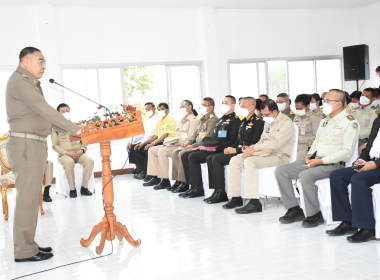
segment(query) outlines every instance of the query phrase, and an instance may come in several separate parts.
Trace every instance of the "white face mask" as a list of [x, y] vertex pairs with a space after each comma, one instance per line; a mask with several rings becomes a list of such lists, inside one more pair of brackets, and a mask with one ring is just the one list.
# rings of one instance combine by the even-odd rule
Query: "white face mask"
[[261, 113], [257, 110], [255, 110], [256, 117], [257, 116]]
[[229, 112], [231, 107], [225, 104], [222, 104], [221, 109], [222, 113], [224, 114], [228, 112], [228, 110]]
[[312, 111], [316, 109], [317, 109], [317, 104], [315, 103], [310, 103], [310, 110], [312, 110]]
[[305, 109], [301, 110], [295, 110], [297, 111], [297, 115], [302, 117], [302, 115], [303, 117], [306, 113]]
[[[326, 103], [323, 106], [323, 114], [327, 116], [330, 115], [333, 110], [337, 108], [338, 107], [334, 108], [330, 104]], [[338, 104], [340, 103], [335, 103]]]
[[379, 100], [377, 99], [373, 101], [371, 105], [371, 106], [376, 107], [379, 105]]
[[149, 118], [150, 117], [153, 115], [153, 110], [149, 110], [151, 111], [147, 111], [146, 114]]
[[366, 98], [368, 97], [362, 96], [360, 98], [360, 104], [362, 105], [366, 105], [370, 104], [370, 99]]
[[180, 108], [180, 112], [183, 117], [187, 115], [188, 111], [187, 113], [187, 108]]
[[359, 107], [359, 103], [351, 103], [351, 107], [354, 109], [360, 108]]
[[234, 110], [236, 115], [239, 116], [241, 108], [240, 105], [236, 104], [235, 109], [236, 110]]
[[70, 120], [70, 113], [68, 112], [66, 112], [62, 114], [67, 120]]
[[263, 119], [266, 123], [271, 124], [273, 123], [274, 119], [273, 117], [263, 117]]
[[251, 107], [251, 105], [248, 109], [242, 108], [240, 110], [240, 115], [246, 118], [249, 114], [250, 113], [249, 110]]
[[160, 112], [159, 110], [159, 116], [162, 118], [166, 116], [165, 110], [161, 110]]
[[205, 115], [207, 114], [207, 107], [203, 107], [203, 105], [200, 110], [200, 115], [204, 116]]
[[277, 103], [277, 104], [279, 111], [283, 112], [281, 111], [285, 110], [286, 105], [286, 101], [285, 103], [280, 103], [282, 104]]

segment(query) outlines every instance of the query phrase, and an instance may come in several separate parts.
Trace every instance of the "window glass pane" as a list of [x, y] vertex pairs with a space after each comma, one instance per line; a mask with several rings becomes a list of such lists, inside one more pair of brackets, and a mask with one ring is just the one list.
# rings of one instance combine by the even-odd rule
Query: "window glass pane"
[[265, 63], [258, 63], [259, 77], [259, 95], [263, 94], [267, 94], [267, 89], [266, 72]]
[[[137, 106], [138, 108], [143, 109], [144, 104], [148, 102], [152, 102], [156, 105], [162, 102], [168, 102], [167, 97], [167, 90], [166, 69], [165, 65], [157, 65], [155, 66], [128, 66], [124, 67], [124, 72], [126, 99], [126, 104]], [[141, 114], [144, 121], [146, 118], [145, 111], [141, 109]]]
[[121, 77], [120, 68], [109, 68], [105, 69], [99, 69], [99, 77], [100, 99], [100, 104], [104, 105], [110, 109], [119, 106], [122, 102], [122, 98]]
[[180, 104], [182, 100], [187, 99], [193, 102], [195, 110], [197, 110], [200, 104], [201, 94], [200, 79], [199, 66], [170, 66], [171, 82], [171, 98], [172, 104], [170, 104], [170, 108], [171, 114], [178, 122], [182, 117], [180, 113]]
[[293, 101], [296, 96], [302, 93], [306, 93], [310, 94], [314, 93], [314, 78], [313, 61], [288, 61], [289, 81], [289, 91], [290, 97]]
[[329, 91], [331, 89], [335, 88], [342, 89], [341, 63], [341, 59], [333, 59], [331, 60], [316, 60], [316, 72], [317, 88], [317, 92], [321, 94], [321, 93]]
[[5, 101], [6, 87], [9, 77], [12, 75], [13, 71], [1, 71], [0, 74], [0, 100], [0, 136], [1, 136], [9, 130], [9, 126], [7, 121], [6, 106]]
[[277, 95], [280, 93], [286, 93], [288, 92], [287, 85], [287, 76], [286, 61], [268, 61], [268, 74], [269, 92], [268, 94], [270, 98], [276, 100]]
[[[96, 69], [77, 69], [73, 70], [62, 70], [62, 76], [63, 82], [65, 86], [82, 95], [98, 103], [99, 103], [98, 90], [98, 84], [97, 73]], [[71, 121], [75, 122], [87, 119], [88, 117], [93, 115], [97, 110], [98, 105], [81, 97], [70, 91], [64, 89], [64, 103], [68, 104], [70, 108]]]
[[230, 63], [231, 87], [231, 94], [237, 99], [241, 97], [251, 96], [258, 97], [258, 89], [257, 72], [256, 63]]

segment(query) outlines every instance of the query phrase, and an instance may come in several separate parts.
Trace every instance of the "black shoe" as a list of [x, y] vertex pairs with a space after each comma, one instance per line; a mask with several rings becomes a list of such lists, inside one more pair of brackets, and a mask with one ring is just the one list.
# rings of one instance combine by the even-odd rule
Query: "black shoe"
[[74, 190], [70, 190], [70, 198], [76, 198], [77, 197], [77, 193], [76, 189]]
[[133, 171], [127, 171], [128, 174], [134, 174], [135, 175], [140, 173], [142, 172], [136, 169], [131, 170]]
[[260, 199], [249, 199], [249, 200], [243, 207], [237, 208], [235, 210], [236, 213], [241, 214], [246, 214], [253, 213], [262, 212], [262, 206], [259, 200]]
[[146, 173], [142, 172], [135, 177], [133, 178], [140, 180], [142, 180], [146, 178]]
[[92, 196], [92, 192], [91, 192], [86, 188], [85, 188], [82, 186], [80, 190], [81, 195], [88, 196]]
[[145, 183], [143, 183], [143, 186], [153, 186], [158, 184], [162, 181], [160, 179], [155, 176], [151, 178], [151, 180]]
[[228, 201], [228, 197], [226, 192], [222, 189], [218, 189], [214, 197], [211, 198], [207, 201], [205, 201], [209, 204], [213, 204], [217, 203], [224, 202]]
[[180, 193], [187, 192], [189, 189], [189, 185], [184, 182], [180, 182], [182, 183], [175, 189], [171, 191], [174, 193]]
[[378, 240], [376, 237], [375, 233], [375, 229], [366, 229], [362, 228], [355, 234], [351, 236], [347, 237], [347, 241], [351, 242], [352, 243], [361, 243], [366, 242], [372, 240]]
[[289, 208], [284, 216], [280, 217], [279, 220], [282, 224], [287, 224], [292, 223], [297, 221], [301, 221], [305, 220], [305, 216], [302, 209], [298, 206], [294, 206], [296, 207]]
[[339, 226], [334, 229], [330, 230], [326, 230], [326, 234], [330, 235], [331, 236], [341, 236], [347, 234], [356, 234], [358, 231], [358, 229], [354, 228], [351, 227], [351, 222], [347, 222], [343, 221]]
[[52, 258], [54, 255], [51, 253], [45, 253], [41, 251], [40, 251], [34, 256], [29, 258], [21, 259], [15, 259], [15, 262], [30, 262], [43, 261]]
[[194, 191], [194, 187], [192, 186], [190, 186], [187, 184], [189, 186], [188, 190], [183, 193], [179, 194], [180, 198], [181, 197], [185, 195], [189, 195], [188, 194]]
[[204, 190], [203, 185], [195, 185], [194, 189], [193, 191], [188, 193], [188, 194], [182, 196], [182, 198], [192, 198], [204, 196]]
[[214, 189], [214, 190], [211, 196], [208, 197], [202, 200], [205, 201], [207, 203], [211, 198], [212, 200], [217, 193], [218, 189]]
[[178, 187], [181, 183], [182, 182], [176, 181], [173, 185], [173, 186], [166, 188], [166, 190], [171, 191], [172, 191]]
[[171, 185], [169, 179], [162, 179], [160, 183], [152, 188], [155, 190], [159, 190], [171, 188]]
[[225, 209], [231, 209], [241, 206], [243, 206], [243, 201], [242, 197], [238, 196], [240, 197], [232, 197], [226, 205], [225, 203], [222, 207]]
[[44, 188], [43, 201], [46, 202], [52, 202], [52, 200], [49, 194], [49, 190], [51, 186], [47, 186]]
[[313, 228], [324, 223], [324, 220], [321, 212], [319, 210], [319, 212], [312, 216], [308, 217], [302, 222], [302, 226], [306, 228]]
[[48, 253], [52, 252], [52, 248], [50, 247], [38, 247], [39, 251], [46, 253]]
[[148, 175], [143, 179], [144, 182], [148, 182], [154, 178], [156, 178], [156, 176], [152, 176]]

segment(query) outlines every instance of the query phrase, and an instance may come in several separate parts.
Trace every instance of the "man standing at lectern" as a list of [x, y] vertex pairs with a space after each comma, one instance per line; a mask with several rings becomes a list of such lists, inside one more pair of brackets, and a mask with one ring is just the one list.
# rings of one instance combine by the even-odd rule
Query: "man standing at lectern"
[[6, 90], [6, 102], [7, 120], [10, 126], [9, 139], [7, 146], [7, 153], [9, 157], [9, 162], [16, 179], [15, 183], [17, 192], [14, 216], [14, 256], [16, 262], [42, 261], [53, 257], [50, 247], [42, 248], [34, 241], [41, 193], [41, 185], [46, 167], [47, 153], [45, 143], [46, 137], [51, 134], [52, 126], [73, 134], [81, 135], [80, 127], [67, 120], [46, 102], [39, 81], [45, 70], [45, 59], [41, 51], [33, 47], [26, 47], [19, 54], [19, 66], [9, 79]]

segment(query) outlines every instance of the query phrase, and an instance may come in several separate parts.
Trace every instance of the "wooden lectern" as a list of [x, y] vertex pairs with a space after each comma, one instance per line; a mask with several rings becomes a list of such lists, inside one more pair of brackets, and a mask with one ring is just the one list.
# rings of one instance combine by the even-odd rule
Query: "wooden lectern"
[[139, 240], [134, 240], [130, 235], [126, 227], [117, 221], [113, 211], [114, 209], [113, 205], [114, 197], [110, 158], [111, 152], [110, 141], [132, 137], [138, 135], [143, 134], [144, 130], [140, 112], [136, 111], [128, 114], [103, 121], [99, 121], [86, 126], [82, 130], [82, 143], [88, 145], [86, 144], [100, 143], [102, 162], [102, 180], [105, 209], [106, 214], [101, 222], [94, 226], [88, 239], [84, 240], [83, 237], [80, 242], [82, 246], [86, 247], [90, 245], [99, 232], [101, 232], [101, 238], [99, 246], [96, 247], [96, 253], [101, 254], [104, 248], [105, 240], [114, 240], [116, 236], [121, 241], [123, 237], [134, 247], [138, 247], [142, 242]]

